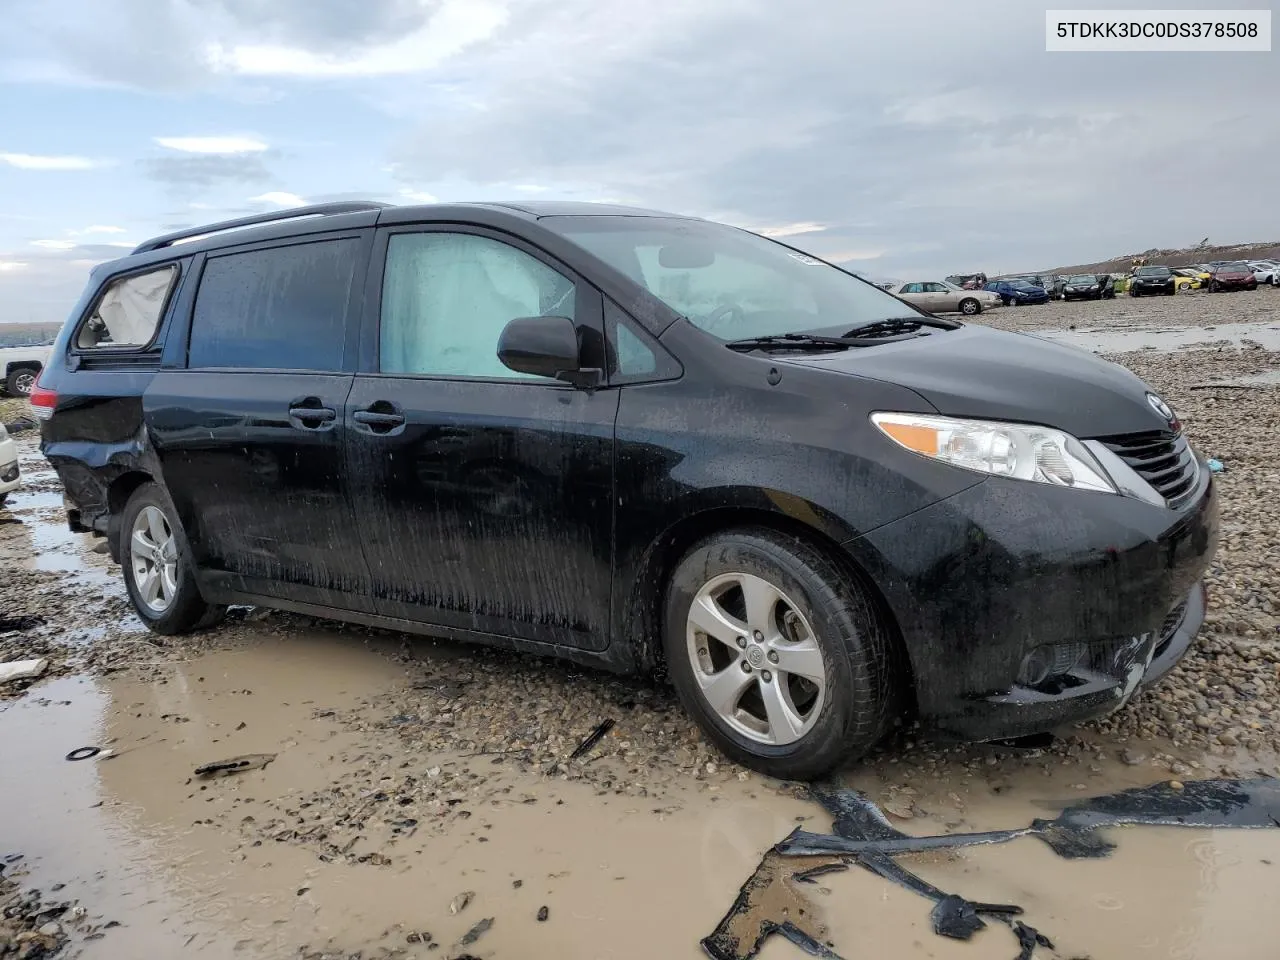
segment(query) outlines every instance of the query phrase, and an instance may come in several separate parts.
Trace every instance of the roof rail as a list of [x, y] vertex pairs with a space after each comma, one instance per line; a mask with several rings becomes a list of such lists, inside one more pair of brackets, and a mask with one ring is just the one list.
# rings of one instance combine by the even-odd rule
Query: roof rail
[[131, 254], [138, 254], [163, 249], [181, 241], [250, 226], [302, 218], [381, 210], [393, 205], [376, 201], [342, 201], [297, 207], [224, 221], [200, 227], [190, 228], [152, 238], [138, 245]]

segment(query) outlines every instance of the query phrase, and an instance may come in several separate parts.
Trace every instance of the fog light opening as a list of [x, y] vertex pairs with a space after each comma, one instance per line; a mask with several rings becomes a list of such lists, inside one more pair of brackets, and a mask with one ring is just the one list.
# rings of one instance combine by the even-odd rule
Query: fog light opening
[[1051, 679], [1064, 676], [1072, 671], [1086, 655], [1087, 645], [1083, 642], [1069, 642], [1065, 643], [1041, 645], [1035, 648], [1024, 658], [1017, 678], [1020, 685], [1031, 687], [1039, 687]]

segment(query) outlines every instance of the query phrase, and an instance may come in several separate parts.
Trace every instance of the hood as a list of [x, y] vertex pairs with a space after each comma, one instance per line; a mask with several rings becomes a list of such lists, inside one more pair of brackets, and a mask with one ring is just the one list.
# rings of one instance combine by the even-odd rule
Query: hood
[[1077, 281], [1066, 285], [1066, 289], [1091, 289], [1099, 285], [1099, 281]]
[[1170, 428], [1170, 423], [1156, 412], [1147, 397], [1150, 388], [1132, 372], [1081, 349], [1031, 335], [1005, 332], [977, 325], [969, 326], [897, 343], [814, 356], [776, 356], [776, 360], [897, 384], [915, 391], [944, 415], [982, 419], [1028, 422], [1059, 428], [1083, 439]]

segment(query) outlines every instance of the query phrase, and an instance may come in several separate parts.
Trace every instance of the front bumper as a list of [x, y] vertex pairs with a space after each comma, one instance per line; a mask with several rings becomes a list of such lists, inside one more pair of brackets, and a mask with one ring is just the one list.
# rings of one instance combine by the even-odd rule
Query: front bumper
[[[1203, 465], [1196, 494], [1184, 508], [1172, 510], [1120, 496], [1089, 493], [994, 477], [934, 505], [845, 544], [881, 589], [897, 621], [909, 655], [920, 719], [943, 733], [970, 740], [1024, 736], [1108, 713], [1124, 705], [1141, 686], [1161, 677], [1181, 658], [1205, 619], [1202, 580], [1218, 541], [1218, 504], [1213, 478]], [[1087, 652], [1067, 673], [1047, 684], [1026, 685], [1019, 680], [1027, 655], [1037, 648], [1082, 648]]]
[[1137, 293], [1145, 295], [1149, 294], [1156, 295], [1168, 295], [1176, 290], [1176, 286], [1171, 283], [1164, 283], [1160, 284], [1135, 284], [1131, 285], [1131, 292]]
[[17, 447], [11, 439], [0, 440], [0, 494], [8, 493], [20, 485], [20, 471], [17, 456]]

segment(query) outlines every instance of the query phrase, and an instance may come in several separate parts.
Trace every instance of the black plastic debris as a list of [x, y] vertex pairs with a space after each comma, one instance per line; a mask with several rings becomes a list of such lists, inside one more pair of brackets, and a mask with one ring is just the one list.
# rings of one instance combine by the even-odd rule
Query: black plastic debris
[[1249, 780], [1170, 781], [1084, 800], [1067, 807], [1053, 820], [1035, 820], [1027, 827], [1006, 830], [913, 837], [895, 828], [876, 804], [858, 791], [814, 787], [810, 795], [833, 816], [832, 834], [817, 834], [797, 829], [767, 853], [715, 930], [700, 945], [713, 960], [752, 960], [771, 936], [780, 935], [815, 957], [836, 958], [833, 945], [822, 940], [826, 932], [802, 889], [822, 876], [843, 870], [854, 864], [934, 902], [930, 917], [935, 934], [967, 941], [993, 921], [1010, 929], [1019, 946], [1018, 960], [1032, 960], [1037, 946], [1054, 949], [1051, 939], [1016, 918], [1024, 913], [1018, 905], [986, 904], [941, 891], [893, 860], [898, 855], [998, 843], [1034, 835], [1065, 859], [1107, 857], [1115, 846], [1102, 832], [1111, 826], [1142, 825], [1253, 829], [1280, 827], [1280, 779], [1261, 778]]
[[588, 736], [578, 746], [569, 757], [570, 761], [578, 759], [586, 754], [597, 745], [602, 738], [614, 727], [615, 723], [614, 719], [606, 719]]
[[225, 776], [264, 768], [276, 758], [276, 754], [255, 754], [241, 756], [202, 765], [194, 770], [194, 775], [198, 777], [204, 777]]
[[549, 908], [546, 906], [542, 906], [538, 911], [536, 917], [538, 922], [546, 922], [549, 917]]

